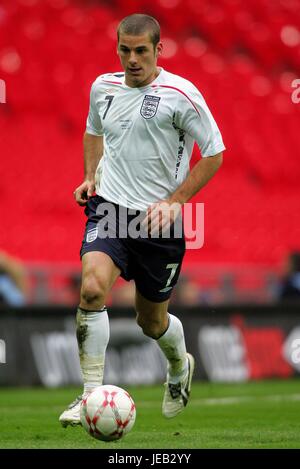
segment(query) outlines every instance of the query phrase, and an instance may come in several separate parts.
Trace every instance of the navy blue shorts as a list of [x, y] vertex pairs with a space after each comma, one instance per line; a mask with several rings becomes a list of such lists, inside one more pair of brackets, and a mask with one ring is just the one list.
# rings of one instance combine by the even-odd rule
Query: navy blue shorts
[[[169, 238], [152, 238], [140, 236], [136, 238], [124, 235], [124, 224], [128, 225], [133, 219], [137, 220], [136, 215], [140, 214], [143, 218], [146, 213], [136, 212], [134, 216], [125, 208], [112, 203], [116, 212], [116, 223], [105, 222], [107, 215], [104, 208], [109, 202], [97, 195], [90, 198], [85, 209], [85, 213], [88, 218], [80, 253], [81, 258], [87, 252], [99, 251], [107, 254], [121, 271], [121, 277], [128, 281], [133, 279], [139, 293], [147, 299], [154, 302], [162, 302], [168, 299], [171, 295], [172, 290], [178, 280], [185, 251], [185, 240], [183, 232], [181, 237], [175, 236], [172, 228]], [[98, 236], [105, 231], [106, 235]]]

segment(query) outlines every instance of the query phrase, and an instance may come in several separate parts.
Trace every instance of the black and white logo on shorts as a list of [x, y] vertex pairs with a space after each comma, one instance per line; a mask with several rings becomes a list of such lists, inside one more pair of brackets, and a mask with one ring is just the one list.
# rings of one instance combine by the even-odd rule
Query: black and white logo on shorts
[[92, 229], [87, 232], [86, 241], [88, 243], [90, 243], [96, 240], [98, 235], [98, 228], [96, 227]]
[[141, 114], [143, 118], [148, 119], [152, 118], [156, 115], [157, 111], [159, 105], [160, 97], [148, 95], [145, 95], [140, 111], [140, 115]]

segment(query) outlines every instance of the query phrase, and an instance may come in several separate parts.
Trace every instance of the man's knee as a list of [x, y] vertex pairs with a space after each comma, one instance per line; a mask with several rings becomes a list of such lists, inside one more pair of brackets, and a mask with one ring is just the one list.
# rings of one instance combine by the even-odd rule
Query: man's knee
[[81, 299], [86, 305], [91, 304], [98, 303], [96, 304], [104, 303], [106, 294], [106, 289], [104, 281], [99, 277], [94, 274], [89, 274], [84, 277], [82, 282], [81, 293]]
[[146, 318], [141, 315], [142, 314], [137, 313], [137, 324], [142, 328], [143, 332], [145, 335], [154, 339], [158, 339], [165, 331], [166, 330], [166, 326], [165, 321], [164, 321], [160, 319]]

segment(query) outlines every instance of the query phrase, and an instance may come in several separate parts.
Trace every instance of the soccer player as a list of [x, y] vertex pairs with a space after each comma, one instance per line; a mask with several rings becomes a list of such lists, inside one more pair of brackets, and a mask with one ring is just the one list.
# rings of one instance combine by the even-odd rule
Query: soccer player
[[[86, 131], [84, 135], [84, 182], [73, 192], [77, 203], [86, 207], [85, 212], [88, 218], [81, 250], [82, 268], [81, 298], [77, 313], [77, 335], [84, 386], [83, 393], [62, 414], [59, 420], [63, 426], [80, 424], [80, 404], [83, 397], [102, 383], [106, 348], [109, 340], [109, 324], [105, 299], [119, 275], [128, 280], [133, 279], [136, 287], [135, 304], [137, 322], [144, 334], [155, 340], [167, 359], [168, 369], [162, 408], [163, 415], [168, 418], [174, 417], [185, 408], [189, 398], [194, 367], [194, 358], [186, 350], [183, 326], [179, 319], [168, 312], [169, 298], [178, 278], [185, 250], [184, 236], [175, 236], [174, 227], [181, 214], [181, 207], [209, 181], [221, 165], [224, 147], [219, 130], [201, 94], [192, 83], [157, 66], [157, 61], [162, 52], [163, 46], [160, 40], [160, 27], [155, 18], [142, 14], [134, 14], [123, 19], [117, 28], [118, 53], [124, 72], [100, 75], [92, 85]], [[140, 225], [149, 236], [120, 236], [120, 230], [134, 218], [133, 212], [144, 216]], [[195, 140], [199, 146], [203, 156], [190, 172], [188, 165]], [[106, 215], [111, 206], [115, 210], [117, 226], [113, 227]], [[106, 223], [107, 235], [103, 237], [103, 219]], [[168, 238], [162, 235], [170, 227]]]

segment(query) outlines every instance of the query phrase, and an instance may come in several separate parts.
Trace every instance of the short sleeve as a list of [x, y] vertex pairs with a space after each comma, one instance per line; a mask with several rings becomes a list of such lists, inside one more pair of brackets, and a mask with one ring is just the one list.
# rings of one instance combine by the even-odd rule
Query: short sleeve
[[96, 97], [96, 86], [95, 82], [94, 82], [91, 88], [90, 97], [90, 103], [86, 126], [86, 132], [93, 135], [98, 136], [102, 136], [103, 134], [101, 119], [98, 111]]
[[189, 89], [183, 93], [180, 93], [178, 104], [177, 117], [177, 125], [188, 133], [198, 144], [201, 152], [202, 157], [206, 157], [216, 155], [225, 149], [220, 131], [203, 97], [196, 87], [192, 85]]

